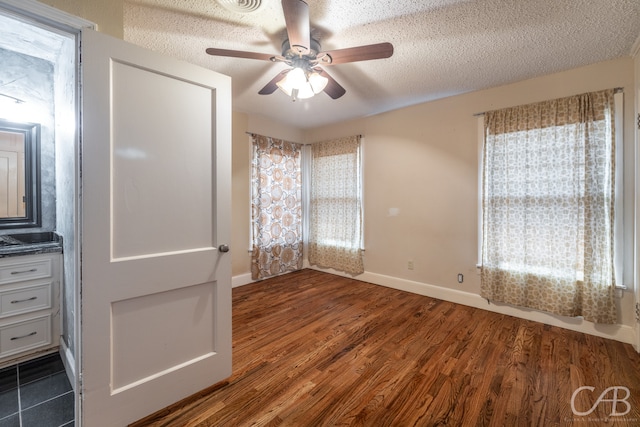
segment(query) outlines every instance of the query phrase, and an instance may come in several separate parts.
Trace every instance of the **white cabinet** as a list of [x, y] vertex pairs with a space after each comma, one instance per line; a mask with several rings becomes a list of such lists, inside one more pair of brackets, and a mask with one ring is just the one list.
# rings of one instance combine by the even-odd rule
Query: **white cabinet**
[[59, 346], [60, 325], [61, 253], [48, 253], [46, 254], [13, 256], [0, 259], [0, 366], [11, 364], [55, 348]]

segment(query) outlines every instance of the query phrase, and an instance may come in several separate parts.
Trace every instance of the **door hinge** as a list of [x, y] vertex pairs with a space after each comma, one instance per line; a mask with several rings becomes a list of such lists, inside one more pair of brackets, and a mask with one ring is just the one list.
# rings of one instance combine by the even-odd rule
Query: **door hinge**
[[637, 124], [639, 130], [640, 128], [640, 113], [638, 113], [637, 118]]
[[636, 322], [640, 323], [640, 303], [636, 303], [635, 306], [635, 316]]

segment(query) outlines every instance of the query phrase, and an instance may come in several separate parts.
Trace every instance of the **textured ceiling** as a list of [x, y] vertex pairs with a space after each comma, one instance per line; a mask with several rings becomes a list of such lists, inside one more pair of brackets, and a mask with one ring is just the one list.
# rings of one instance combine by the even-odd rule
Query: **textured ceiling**
[[[232, 0], [126, 0], [124, 13], [125, 39], [133, 43], [232, 76], [234, 110], [262, 115], [298, 128], [315, 127], [466, 92], [492, 87], [619, 57], [630, 55], [640, 34], [640, 0], [630, 0], [308, 0], [312, 35], [321, 42], [322, 51], [390, 41], [394, 46], [394, 55], [387, 59], [337, 65], [325, 68], [348, 92], [341, 98], [333, 100], [323, 93], [312, 98], [295, 102], [279, 91], [267, 96], [258, 95], [258, 91], [286, 65], [250, 59], [215, 57], [205, 54], [205, 48], [210, 47], [279, 54], [286, 32], [280, 0], [262, 0], [262, 5], [252, 13], [233, 12], [219, 4]], [[261, 3], [257, 0], [235, 0], [238, 5]]]

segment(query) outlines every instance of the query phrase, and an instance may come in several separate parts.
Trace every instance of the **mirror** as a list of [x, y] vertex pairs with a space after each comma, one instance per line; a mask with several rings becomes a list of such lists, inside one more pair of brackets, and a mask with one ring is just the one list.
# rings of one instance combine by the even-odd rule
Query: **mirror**
[[0, 119], [0, 229], [37, 227], [41, 227], [40, 190], [40, 125], [31, 123], [16, 123]]

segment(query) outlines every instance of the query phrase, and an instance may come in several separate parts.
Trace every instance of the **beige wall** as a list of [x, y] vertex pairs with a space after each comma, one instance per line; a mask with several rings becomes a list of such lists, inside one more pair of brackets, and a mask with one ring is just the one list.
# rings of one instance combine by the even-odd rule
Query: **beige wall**
[[250, 255], [248, 251], [250, 247], [249, 239], [250, 233], [249, 226], [250, 218], [250, 186], [249, 182], [250, 172], [251, 148], [249, 132], [273, 137], [295, 142], [302, 142], [305, 136], [301, 130], [286, 127], [260, 116], [234, 112], [233, 117], [233, 125], [232, 154], [233, 158], [232, 177], [232, 275], [236, 277], [250, 274]]
[[[310, 142], [330, 137], [361, 133], [365, 136], [365, 216], [366, 270], [378, 273], [478, 293], [480, 283], [474, 269], [477, 259], [478, 122], [474, 113], [611, 87], [627, 87], [626, 141], [633, 139], [632, 115], [633, 61], [629, 58], [604, 63], [491, 89], [422, 104], [335, 126], [306, 132], [306, 140]], [[465, 281], [461, 286], [457, 282], [457, 273], [465, 274]], [[407, 262], [411, 258], [414, 262], [414, 271], [407, 270]], [[394, 207], [400, 213], [392, 217], [389, 212]]]
[[[625, 140], [628, 144], [625, 161], [628, 172], [625, 192], [627, 225], [633, 228], [633, 122], [634, 61], [631, 57], [597, 64], [526, 81], [422, 104], [374, 116], [303, 132], [302, 142], [315, 142], [329, 138], [357, 134], [364, 134], [365, 244], [365, 276], [395, 282], [399, 280], [414, 284], [425, 284], [450, 296], [461, 290], [466, 295], [478, 295], [480, 285], [475, 266], [478, 260], [477, 217], [478, 207], [478, 120], [474, 113], [602, 89], [616, 87], [625, 87]], [[620, 324], [633, 325], [633, 293], [627, 290], [620, 300]], [[234, 158], [234, 168], [249, 163], [249, 151], [234, 147], [234, 154], [242, 155], [244, 159]], [[233, 234], [247, 236], [248, 220], [234, 224]], [[248, 200], [248, 183], [240, 188], [234, 187], [234, 198]], [[249, 264], [234, 264], [234, 275], [249, 273]], [[234, 218], [249, 212], [246, 205], [241, 212], [234, 212]], [[457, 282], [457, 273], [465, 275], [462, 285]], [[413, 261], [414, 270], [407, 269], [408, 260]]]
[[41, 2], [73, 15], [83, 18], [97, 24], [99, 31], [121, 39], [123, 39], [123, 16], [124, 0], [38, 0]]
[[248, 115], [240, 113], [233, 113], [232, 120], [232, 215], [231, 223], [232, 229], [231, 237], [232, 276], [237, 276], [250, 272], [250, 265], [248, 253], [250, 232], [249, 228], [250, 218], [250, 190], [249, 183], [251, 154], [249, 136], [245, 133], [248, 128]]

